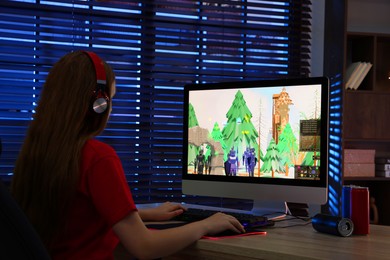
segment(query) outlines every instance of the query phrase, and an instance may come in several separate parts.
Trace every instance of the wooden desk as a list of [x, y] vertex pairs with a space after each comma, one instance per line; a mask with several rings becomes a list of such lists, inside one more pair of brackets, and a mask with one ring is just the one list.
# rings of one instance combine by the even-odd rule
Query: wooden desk
[[370, 234], [365, 236], [358, 236], [342, 237], [316, 232], [311, 225], [284, 228], [270, 228], [264, 229], [268, 234], [264, 236], [252, 236], [222, 239], [218, 241], [202, 239], [178, 253], [165, 259], [229, 259], [301, 259], [335, 259], [352, 260], [369, 259], [390, 259], [390, 226], [385, 226], [371, 225], [370, 230]]

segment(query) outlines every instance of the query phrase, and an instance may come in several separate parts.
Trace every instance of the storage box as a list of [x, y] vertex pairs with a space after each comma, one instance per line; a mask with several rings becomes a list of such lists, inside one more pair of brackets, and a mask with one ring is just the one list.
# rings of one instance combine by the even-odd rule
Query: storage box
[[375, 177], [375, 163], [345, 163], [344, 166], [344, 177]]
[[344, 149], [344, 163], [351, 163], [366, 164], [370, 164], [375, 163], [375, 150], [369, 149]]

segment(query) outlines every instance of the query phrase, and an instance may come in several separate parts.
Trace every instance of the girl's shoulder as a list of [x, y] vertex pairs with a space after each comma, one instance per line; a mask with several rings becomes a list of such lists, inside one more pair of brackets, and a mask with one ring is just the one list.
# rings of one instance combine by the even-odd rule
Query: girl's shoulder
[[103, 156], [112, 155], [116, 155], [116, 153], [114, 149], [109, 145], [103, 142], [96, 139], [90, 139], [85, 143], [84, 148], [84, 153], [93, 154]]

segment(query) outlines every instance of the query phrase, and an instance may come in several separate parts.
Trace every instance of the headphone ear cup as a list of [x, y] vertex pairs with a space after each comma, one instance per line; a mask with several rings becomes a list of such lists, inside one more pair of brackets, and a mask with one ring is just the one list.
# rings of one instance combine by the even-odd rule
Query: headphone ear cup
[[100, 114], [106, 111], [107, 109], [109, 100], [106, 94], [104, 93], [102, 94], [100, 90], [98, 94], [97, 94], [95, 99], [93, 103], [93, 111], [99, 114]]
[[96, 75], [96, 89], [94, 92], [95, 96], [93, 101], [92, 106], [93, 111], [99, 114], [105, 112], [109, 104], [110, 100], [106, 92], [106, 84], [107, 86], [106, 74], [103, 62], [94, 52], [87, 51], [83, 51], [90, 59], [93, 64]]

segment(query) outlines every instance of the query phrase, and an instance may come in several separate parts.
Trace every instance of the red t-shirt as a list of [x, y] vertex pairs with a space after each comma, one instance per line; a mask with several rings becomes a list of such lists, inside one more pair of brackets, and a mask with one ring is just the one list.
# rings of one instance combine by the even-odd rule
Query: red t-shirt
[[81, 180], [77, 192], [76, 199], [72, 206], [65, 228], [64, 234], [61, 234], [52, 249], [52, 256], [54, 260], [64, 259], [69, 260], [86, 259], [90, 260], [95, 259], [113, 259], [113, 252], [119, 241], [119, 240], [112, 230], [112, 226], [133, 211], [137, 210], [131, 195], [120, 160], [113, 148], [108, 145], [96, 140], [88, 140], [85, 145], [82, 152], [81, 175]]

